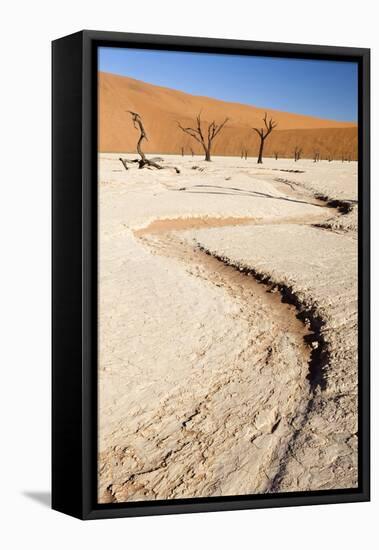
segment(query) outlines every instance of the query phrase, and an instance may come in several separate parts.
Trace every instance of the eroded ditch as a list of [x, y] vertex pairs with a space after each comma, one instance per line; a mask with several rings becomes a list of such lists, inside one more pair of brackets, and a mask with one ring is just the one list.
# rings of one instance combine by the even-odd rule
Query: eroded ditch
[[[314, 307], [302, 303], [293, 289], [272, 280], [270, 276], [242, 265], [233, 264], [229, 259], [218, 255], [194, 242], [192, 246], [183, 236], [183, 232], [190, 229], [256, 224], [256, 220], [245, 218], [206, 218], [156, 220], [146, 227], [134, 232], [136, 237], [155, 254], [163, 255], [181, 262], [191, 273], [196, 266], [196, 274], [209, 283], [223, 287], [234, 299], [244, 303], [245, 307], [253, 312], [257, 302], [264, 305], [267, 314], [274, 323], [275, 330], [271, 335], [272, 340], [281, 333], [289, 334], [295, 345], [299, 361], [303, 366], [299, 383], [303, 385], [303, 395], [298, 404], [298, 410], [290, 421], [293, 427], [292, 435], [286, 439], [286, 448], [278, 449], [278, 463], [277, 472], [267, 484], [264, 492], [273, 492], [277, 491], [286, 468], [286, 458], [288, 451], [307, 421], [307, 417], [313, 405], [313, 396], [317, 389], [325, 389], [324, 367], [329, 361], [328, 347], [322, 335], [323, 321]], [[253, 313], [249, 317], [249, 323], [257, 323]], [[267, 350], [272, 349], [265, 343]]]

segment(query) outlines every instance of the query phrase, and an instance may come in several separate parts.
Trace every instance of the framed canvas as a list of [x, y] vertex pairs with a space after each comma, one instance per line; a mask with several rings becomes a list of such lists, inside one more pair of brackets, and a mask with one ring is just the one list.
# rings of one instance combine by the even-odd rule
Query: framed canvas
[[52, 508], [82, 519], [369, 501], [369, 173], [369, 49], [85, 31], [53, 41], [53, 271]]

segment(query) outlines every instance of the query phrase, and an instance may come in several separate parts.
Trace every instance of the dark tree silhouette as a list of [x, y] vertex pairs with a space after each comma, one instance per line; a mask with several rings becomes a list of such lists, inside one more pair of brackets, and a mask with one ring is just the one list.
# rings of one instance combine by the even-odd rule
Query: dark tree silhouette
[[274, 153], [275, 160], [278, 160], [279, 153], [276, 151]]
[[155, 161], [158, 159], [148, 159], [142, 149], [142, 144], [143, 140], [148, 140], [148, 138], [141, 118], [139, 114], [135, 112], [131, 111], [127, 111], [131, 115], [134, 127], [141, 132], [136, 147], [137, 151], [141, 158], [132, 160], [124, 159], [120, 157], [119, 159], [122, 163], [126, 170], [127, 168], [128, 170], [127, 163], [138, 163], [140, 169], [147, 167], [152, 167], [158, 169], [170, 168], [174, 169], [177, 173], [181, 173], [179, 169], [175, 167], [165, 167], [160, 165]]
[[225, 119], [221, 124], [217, 125], [215, 121], [212, 121], [205, 130], [202, 128], [201, 113], [199, 113], [196, 118], [196, 128], [187, 127], [183, 127], [179, 121], [178, 124], [179, 128], [200, 143], [203, 148], [205, 155], [205, 161], [211, 161], [211, 150], [213, 142], [216, 137], [222, 130], [229, 119], [225, 117]]
[[302, 150], [299, 146], [296, 145], [294, 151], [294, 159], [296, 163], [301, 158]]
[[318, 151], [314, 151], [314, 163], [318, 162], [320, 159], [320, 152]]
[[257, 163], [263, 163], [263, 153], [264, 143], [266, 139], [273, 130], [277, 127], [277, 123], [271, 118], [267, 121], [267, 114], [266, 112], [263, 119], [265, 127], [259, 128], [251, 128], [256, 132], [260, 138], [260, 143]]

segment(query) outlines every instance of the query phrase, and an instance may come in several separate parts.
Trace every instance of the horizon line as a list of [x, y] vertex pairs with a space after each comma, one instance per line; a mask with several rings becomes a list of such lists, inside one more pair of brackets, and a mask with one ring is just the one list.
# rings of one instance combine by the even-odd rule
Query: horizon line
[[229, 101], [220, 98], [199, 94], [189, 93], [182, 89], [165, 86], [144, 80], [135, 78], [127, 75], [98, 69], [97, 74], [105, 74], [129, 79], [156, 87], [185, 94], [194, 97], [208, 99], [225, 103], [231, 103], [236, 105], [240, 105], [257, 109], [268, 112], [273, 111], [290, 115], [307, 117], [313, 119], [347, 124], [351, 124], [351, 126], [358, 126], [358, 120], [339, 120], [327, 118], [323, 118], [319, 116], [304, 114], [306, 113], [299, 113], [291, 111], [282, 110], [272, 107], [263, 107], [247, 103], [243, 103], [239, 101]]

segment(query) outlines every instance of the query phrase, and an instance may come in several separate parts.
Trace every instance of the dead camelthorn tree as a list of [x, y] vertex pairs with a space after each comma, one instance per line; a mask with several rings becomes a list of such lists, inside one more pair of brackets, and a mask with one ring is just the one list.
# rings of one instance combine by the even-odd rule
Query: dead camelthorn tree
[[320, 155], [319, 151], [314, 151], [314, 163], [318, 162], [320, 159]]
[[201, 113], [199, 113], [196, 118], [196, 128], [187, 127], [183, 127], [179, 121], [178, 126], [183, 132], [188, 134], [201, 144], [205, 154], [205, 161], [211, 161], [211, 150], [213, 142], [216, 137], [222, 130], [229, 119], [225, 117], [225, 119], [221, 124], [217, 125], [215, 121], [212, 121], [205, 130], [202, 128]]
[[257, 163], [263, 163], [263, 153], [264, 143], [266, 139], [273, 130], [277, 127], [277, 124], [271, 117], [269, 121], [267, 118], [267, 114], [266, 112], [263, 119], [265, 128], [251, 128], [256, 132], [260, 138], [260, 143]]
[[278, 160], [279, 153], [276, 151], [274, 153], [275, 160]]
[[[139, 159], [130, 160], [121, 158], [119, 159], [127, 171], [127, 163], [138, 163], [140, 169], [146, 167], [150, 167], [158, 169], [171, 168], [162, 166], [155, 161], [157, 159], [148, 159], [142, 149], [142, 144], [143, 140], [148, 140], [148, 139], [140, 114], [130, 111], [128, 111], [131, 115], [134, 127], [139, 130], [140, 134], [136, 147], [137, 151], [141, 158]], [[179, 169], [175, 167], [171, 167], [178, 173], [180, 173]]]
[[326, 159], [327, 157], [328, 162], [332, 162], [334, 159], [335, 154], [335, 150], [329, 150], [327, 154], [327, 155]]
[[299, 146], [295, 146], [294, 153], [294, 159], [296, 163], [301, 158], [302, 150]]
[[248, 150], [244, 148], [242, 148], [241, 155], [241, 159], [243, 159], [247, 160], [248, 156]]

